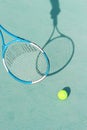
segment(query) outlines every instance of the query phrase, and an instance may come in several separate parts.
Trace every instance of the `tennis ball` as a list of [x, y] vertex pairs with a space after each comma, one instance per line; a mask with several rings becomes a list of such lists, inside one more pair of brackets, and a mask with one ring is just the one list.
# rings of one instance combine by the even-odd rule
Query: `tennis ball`
[[68, 94], [67, 91], [63, 90], [60, 90], [57, 95], [57, 97], [61, 100], [66, 100], [68, 98]]

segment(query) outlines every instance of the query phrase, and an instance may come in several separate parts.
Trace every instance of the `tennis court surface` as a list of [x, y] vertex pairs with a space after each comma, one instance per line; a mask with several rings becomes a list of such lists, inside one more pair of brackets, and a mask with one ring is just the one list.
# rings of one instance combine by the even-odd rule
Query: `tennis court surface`
[[[23, 38], [28, 39], [34, 42], [42, 48], [46, 53], [50, 61], [50, 72], [48, 76], [42, 81], [38, 83], [30, 85], [26, 85], [16, 81], [11, 77], [9, 75], [6, 71], [3, 65], [2, 60], [2, 47], [0, 43], [0, 46], [0, 89], [0, 130], [87, 130], [87, 90], [86, 92], [87, 84], [87, 59], [86, 61], [87, 53], [87, 25], [86, 27], [87, 22], [86, 11], [87, 13], [86, 0], [79, 0], [75, 1], [71, 0], [63, 1], [65, 0], [14, 0], [16, 1], [8, 0], [0, 0], [0, 24], [4, 26], [7, 29], [14, 34]], [[72, 90], [67, 100], [62, 101], [57, 98], [57, 94], [59, 90], [63, 89], [64, 87], [68, 87]], [[55, 44], [58, 38], [60, 44]], [[62, 38], [64, 41], [66, 42], [62, 42]], [[0, 41], [1, 44], [1, 38]]]

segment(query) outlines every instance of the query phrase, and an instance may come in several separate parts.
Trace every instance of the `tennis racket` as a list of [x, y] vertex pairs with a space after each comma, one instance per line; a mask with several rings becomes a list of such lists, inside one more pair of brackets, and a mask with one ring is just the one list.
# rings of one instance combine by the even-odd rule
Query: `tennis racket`
[[[68, 65], [72, 58], [74, 53], [74, 44], [73, 40], [69, 37], [65, 35], [58, 30], [57, 26], [55, 26], [54, 25], [53, 30], [49, 38], [43, 47], [43, 49], [47, 54], [48, 58], [49, 56], [50, 66], [50, 70], [48, 76], [54, 75], [55, 74], [61, 71], [62, 70]], [[44, 74], [40, 69], [38, 65], [38, 61], [41, 56], [39, 53], [37, 60], [37, 68], [38, 72], [42, 75], [44, 75]]]
[[[41, 81], [47, 76], [49, 72], [50, 66], [49, 60], [46, 54], [39, 46], [34, 43], [30, 41], [19, 37], [13, 34], [8, 31], [2, 26], [0, 24], [0, 32], [2, 44], [2, 57], [4, 66], [6, 70], [13, 78], [22, 83], [27, 84], [33, 84]], [[38, 63], [38, 65], [41, 70], [44, 74], [42, 75], [37, 72], [36, 65], [36, 60], [39, 53], [40, 53], [41, 58]], [[4, 33], [8, 34], [13, 40], [9, 41], [10, 42], [5, 42]]]

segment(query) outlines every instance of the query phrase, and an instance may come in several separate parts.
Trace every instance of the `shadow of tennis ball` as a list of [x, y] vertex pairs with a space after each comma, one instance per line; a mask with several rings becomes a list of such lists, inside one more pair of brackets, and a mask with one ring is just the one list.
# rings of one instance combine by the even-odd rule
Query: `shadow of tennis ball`
[[65, 90], [67, 92], [68, 96], [68, 98], [71, 92], [71, 88], [69, 87], [65, 87], [61, 90]]

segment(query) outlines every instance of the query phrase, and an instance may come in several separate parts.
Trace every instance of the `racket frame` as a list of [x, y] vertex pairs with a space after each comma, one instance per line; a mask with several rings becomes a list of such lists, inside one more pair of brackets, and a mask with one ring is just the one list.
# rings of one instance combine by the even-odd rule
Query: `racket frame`
[[[33, 84], [37, 83], [41, 81], [45, 78], [46, 78], [47, 74], [48, 75], [50, 68], [50, 63], [46, 53], [42, 50], [44, 49], [42, 49], [36, 44], [30, 41], [19, 37], [13, 34], [8, 31], [2, 26], [0, 24], [0, 32], [2, 43], [2, 56], [3, 64], [6, 70], [9, 74], [9, 75], [15, 79], [16, 80], [24, 84]], [[5, 54], [9, 46], [9, 45], [14, 44], [16, 43], [14, 42], [26, 42], [24, 43], [29, 44], [33, 46], [39, 50], [40, 50], [40, 51], [43, 55], [46, 61], [47, 65], [46, 72], [45, 71], [44, 76], [39, 79], [35, 81], [29, 81], [23, 80], [17, 77], [10, 71], [6, 65], [5, 60]], [[2, 30], [13, 38], [15, 39], [5, 44], [4, 38], [2, 32]]]

